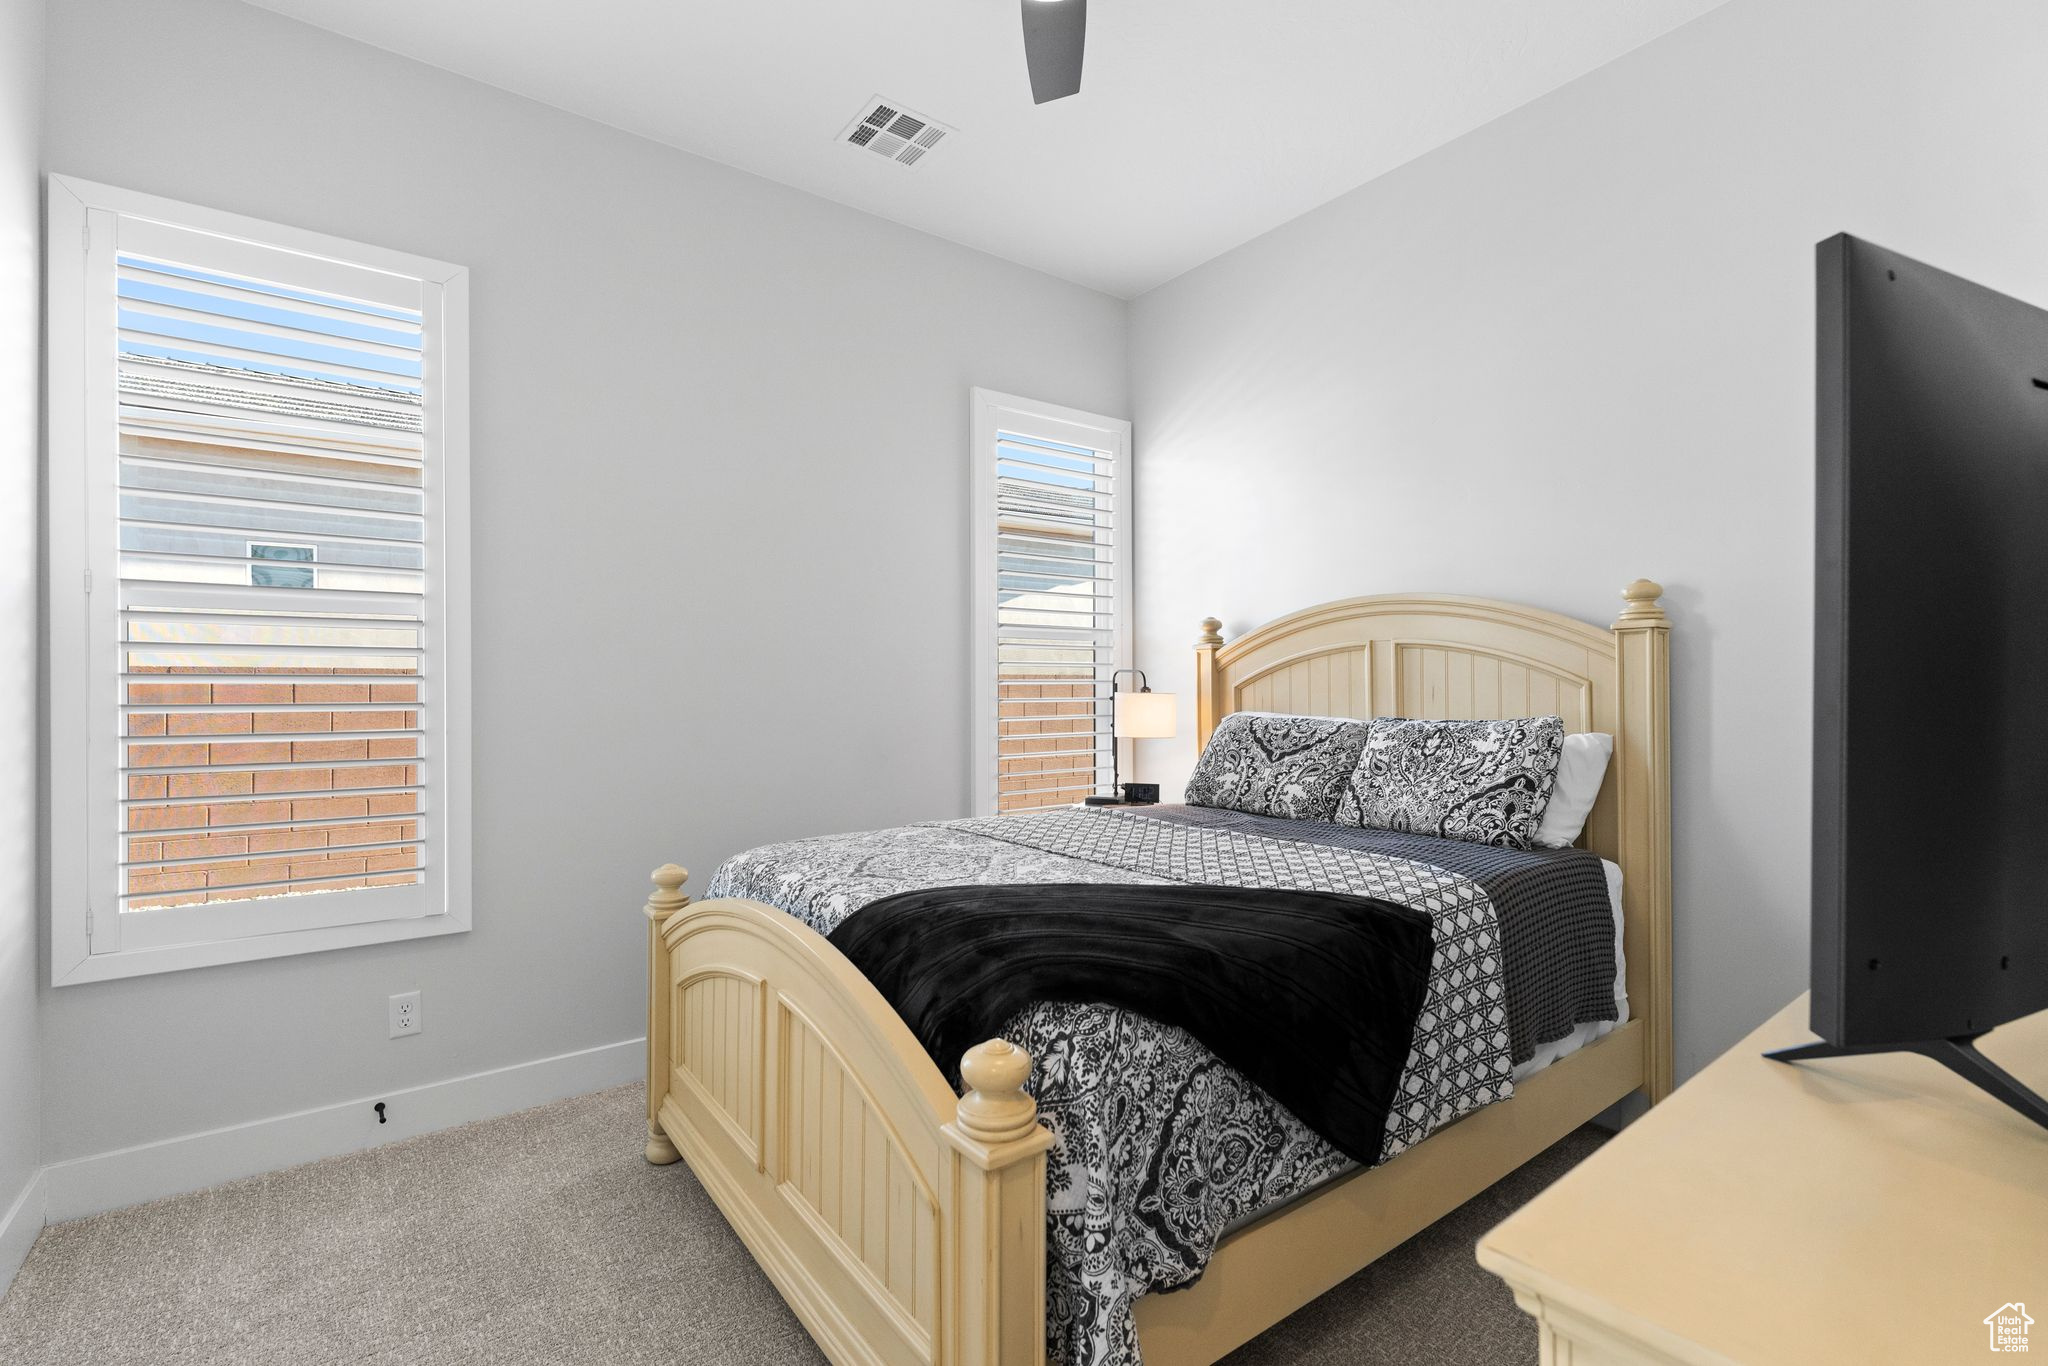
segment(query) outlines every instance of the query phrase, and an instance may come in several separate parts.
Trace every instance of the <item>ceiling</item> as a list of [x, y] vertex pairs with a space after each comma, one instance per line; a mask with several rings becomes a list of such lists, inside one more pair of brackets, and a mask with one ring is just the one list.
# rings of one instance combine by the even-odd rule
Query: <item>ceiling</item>
[[[1030, 103], [1017, 0], [495, 0], [250, 0], [269, 9], [1118, 296], [1132, 297], [1567, 82], [1713, 8], [1722, 0], [1098, 0], [1090, 8], [1084, 84], [1080, 95], [1040, 107]], [[960, 130], [914, 169], [840, 143], [838, 132], [877, 94]]]

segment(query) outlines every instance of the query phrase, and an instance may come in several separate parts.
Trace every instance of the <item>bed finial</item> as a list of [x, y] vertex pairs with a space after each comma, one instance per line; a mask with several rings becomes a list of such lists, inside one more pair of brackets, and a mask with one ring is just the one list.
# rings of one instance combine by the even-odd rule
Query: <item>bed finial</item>
[[1218, 647], [1224, 643], [1220, 633], [1222, 622], [1216, 617], [1205, 617], [1201, 623], [1202, 634], [1198, 637], [1197, 646], [1207, 646]]
[[1621, 592], [1626, 604], [1618, 620], [1636, 623], [1651, 620], [1664, 620], [1666, 615], [1658, 601], [1665, 590], [1662, 585], [1647, 579], [1636, 579]]
[[674, 912], [689, 904], [690, 898], [679, 891], [689, 876], [688, 870], [674, 863], [666, 863], [649, 874], [657, 889], [649, 898], [645, 907], [648, 917], [658, 923]]
[[1030, 1073], [1031, 1059], [1029, 1052], [999, 1037], [969, 1048], [962, 1058], [961, 1075], [970, 1091], [957, 1102], [956, 1127], [966, 1136], [990, 1147], [1028, 1137], [1036, 1126], [1037, 1104], [1022, 1088]]

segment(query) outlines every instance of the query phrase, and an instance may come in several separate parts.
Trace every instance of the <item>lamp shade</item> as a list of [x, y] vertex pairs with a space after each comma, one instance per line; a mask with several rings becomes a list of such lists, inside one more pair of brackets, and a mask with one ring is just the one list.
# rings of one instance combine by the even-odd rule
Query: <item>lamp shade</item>
[[1137, 691], [1116, 693], [1114, 708], [1114, 728], [1117, 737], [1127, 739], [1169, 738], [1175, 736], [1177, 721], [1177, 695], [1169, 692]]

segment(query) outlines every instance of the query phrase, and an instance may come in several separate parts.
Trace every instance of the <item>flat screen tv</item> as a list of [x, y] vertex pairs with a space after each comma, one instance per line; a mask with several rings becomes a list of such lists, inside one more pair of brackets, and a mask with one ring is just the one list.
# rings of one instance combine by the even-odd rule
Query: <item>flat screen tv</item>
[[1824, 1042], [1771, 1055], [1789, 1061], [1867, 1052], [1916, 1051], [1945, 1064], [2046, 1125], [2048, 1104], [1975, 1050], [1974, 1040], [2002, 1024], [2048, 1007], [2048, 312], [1845, 234], [1819, 243], [1816, 594], [1812, 887], [1812, 1027]]

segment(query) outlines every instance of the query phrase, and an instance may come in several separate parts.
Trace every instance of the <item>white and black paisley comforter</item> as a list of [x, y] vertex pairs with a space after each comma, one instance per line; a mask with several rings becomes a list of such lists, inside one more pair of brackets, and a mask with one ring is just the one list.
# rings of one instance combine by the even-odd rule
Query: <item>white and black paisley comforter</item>
[[[1002, 1032], [1034, 1057], [1030, 1087], [1056, 1143], [1049, 1156], [1048, 1341], [1051, 1359], [1074, 1366], [1133, 1366], [1139, 1359], [1132, 1309], [1138, 1295], [1185, 1286], [1198, 1278], [1222, 1233], [1237, 1220], [1306, 1191], [1350, 1165], [1345, 1157], [1182, 1030], [1102, 1004], [1040, 1003], [1021, 1012]], [[712, 878], [707, 895], [751, 898], [778, 907], [825, 934], [866, 903], [897, 892], [960, 884], [1100, 881], [1306, 888], [1382, 898], [1425, 910], [1433, 919], [1435, 950], [1427, 993], [1381, 1156], [1391, 1157], [1451, 1120], [1513, 1093], [1512, 1062], [1500, 932], [1495, 907], [1478, 881], [1414, 859], [1158, 819], [1115, 809], [1061, 809], [989, 820], [958, 821], [764, 846], [726, 861]]]

